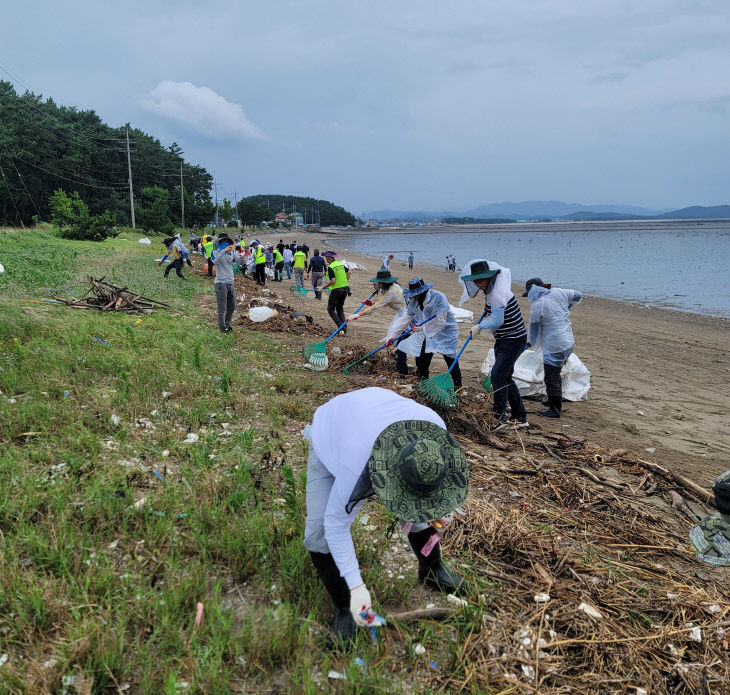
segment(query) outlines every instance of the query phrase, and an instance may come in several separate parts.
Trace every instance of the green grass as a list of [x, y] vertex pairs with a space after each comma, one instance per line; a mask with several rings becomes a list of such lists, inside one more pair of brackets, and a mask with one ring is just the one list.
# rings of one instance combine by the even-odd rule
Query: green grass
[[[348, 674], [335, 688], [348, 693], [411, 692], [421, 681], [408, 685], [409, 673], [430, 676], [427, 664], [405, 656], [413, 640], [454, 654], [444, 657], [444, 669], [458, 652], [451, 636], [474, 630], [475, 618], [467, 616], [420, 632], [407, 627], [373, 646], [364, 630], [356, 649], [349, 654], [328, 648], [326, 625], [332, 609], [302, 544], [306, 446], [298, 433], [317, 405], [316, 394], [337, 387], [333, 375], [308, 373], [304, 380], [286, 346], [255, 331], [222, 336], [190, 299], [212, 290], [208, 280], [187, 274], [188, 282], [163, 277], [154, 260], [160, 255], [160, 245], [142, 246], [130, 230], [100, 244], [61, 240], [44, 227], [30, 232], [0, 231], [0, 260], [7, 270], [0, 278], [0, 653], [10, 657], [0, 669], [0, 693], [60, 692], [63, 677], [76, 677], [78, 692], [113, 693], [128, 682], [131, 693], [226, 693], [277, 687], [283, 692], [316, 693], [333, 685], [326, 677], [331, 668]], [[52, 295], [75, 297], [83, 294], [88, 273], [174, 305], [177, 311], [138, 316], [77, 310], [25, 301]], [[367, 582], [382, 599], [406, 600], [413, 581], [389, 582], [377, 561], [378, 551], [356, 536]], [[194, 626], [197, 602], [205, 604], [202, 625]], [[365, 673], [353, 662], [356, 654], [369, 664]], [[198, 443], [184, 443], [188, 432], [199, 434]]]

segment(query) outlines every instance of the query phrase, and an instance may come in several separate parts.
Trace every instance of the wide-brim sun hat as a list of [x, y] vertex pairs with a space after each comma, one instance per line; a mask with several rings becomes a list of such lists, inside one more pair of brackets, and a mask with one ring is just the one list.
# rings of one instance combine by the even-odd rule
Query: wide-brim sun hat
[[709, 564], [719, 566], [730, 567], [730, 516], [719, 513], [707, 517], [691, 529], [689, 536], [692, 545], [700, 559]]
[[331, 250], [328, 250], [323, 253], [323, 257], [328, 257], [335, 258], [337, 257], [337, 253]]
[[409, 283], [408, 288], [403, 290], [403, 299], [410, 299], [425, 292], [434, 286], [434, 283], [424, 282], [422, 278], [413, 278]]
[[375, 277], [370, 279], [369, 282], [374, 283], [378, 283], [391, 284], [397, 282], [398, 278], [391, 275], [390, 271], [384, 270], [378, 270]]
[[460, 277], [464, 281], [472, 281], [480, 279], [489, 279], [494, 277], [501, 271], [497, 269], [490, 269], [489, 264], [485, 261], [478, 261], [471, 264], [470, 269], [470, 274]]
[[451, 512], [463, 502], [468, 492], [469, 472], [464, 453], [446, 430], [432, 422], [420, 420], [406, 420], [393, 423], [380, 433], [374, 444], [367, 464], [373, 489], [386, 508], [399, 519], [406, 522], [421, 523], [441, 518]]

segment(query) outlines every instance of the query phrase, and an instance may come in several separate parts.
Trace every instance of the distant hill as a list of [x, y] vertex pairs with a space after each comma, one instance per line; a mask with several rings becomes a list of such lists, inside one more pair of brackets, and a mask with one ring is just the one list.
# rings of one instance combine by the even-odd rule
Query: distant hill
[[514, 220], [579, 220], [598, 221], [653, 219], [679, 219], [730, 218], [730, 205], [723, 205], [706, 207], [694, 206], [672, 211], [651, 209], [624, 205], [586, 205], [556, 201], [526, 201], [519, 203], [508, 202], [488, 204], [464, 212], [442, 211], [422, 211], [380, 210], [366, 213], [366, 217], [381, 220], [391, 220], [396, 219], [414, 222], [424, 222], [436, 219], [440, 220], [473, 218], [478, 221], [503, 219]]
[[522, 219], [551, 218], [564, 218], [576, 212], [617, 213], [624, 215], [649, 216], [654, 216], [663, 211], [624, 205], [585, 205], [551, 200], [553, 201], [526, 201], [519, 203], [504, 202], [485, 205], [466, 211], [466, 215], [476, 217], [508, 217]]
[[693, 206], [658, 215], [657, 217], [661, 219], [691, 219], [730, 218], [730, 205], [720, 205], [707, 207], [701, 206]]
[[721, 205], [708, 207], [698, 206], [693, 206], [669, 212], [653, 215], [633, 215], [602, 211], [603, 212], [576, 212], [569, 215], [564, 215], [559, 219], [577, 221], [600, 221], [623, 220], [656, 219], [707, 219], [730, 218], [730, 205]]
[[614, 212], [593, 212], [587, 211], [585, 212], [576, 212], [569, 215], [562, 216], [560, 220], [583, 221], [601, 221], [651, 219], [649, 216], [644, 216], [618, 213]]
[[365, 219], [388, 220], [400, 220], [412, 222], [425, 222], [446, 217], [460, 217], [463, 213], [451, 211], [409, 211], [390, 209], [382, 209], [384, 210], [365, 211]]

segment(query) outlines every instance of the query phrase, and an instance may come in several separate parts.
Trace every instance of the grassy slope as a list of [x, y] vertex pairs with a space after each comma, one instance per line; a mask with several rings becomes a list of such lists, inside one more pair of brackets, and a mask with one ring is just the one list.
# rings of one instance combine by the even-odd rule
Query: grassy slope
[[[172, 276], [164, 281], [154, 261], [162, 247], [140, 245], [132, 232], [100, 244], [64, 241], [43, 230], [24, 233], [0, 230], [0, 260], [7, 270], [0, 278], [0, 652], [10, 656], [0, 671], [0, 693], [55, 692], [64, 677], [75, 676], [77, 692], [116, 692], [127, 682], [132, 693], [176, 693], [188, 683], [187, 692], [226, 693], [275, 685], [287, 692], [319, 692], [330, 668], [347, 671], [348, 680], [337, 684], [343, 692], [423, 691], [424, 685], [401, 684], [402, 666], [381, 643], [374, 647], [364, 633], [356, 651], [370, 666], [363, 674], [348, 655], [326, 649], [325, 625], [331, 610], [302, 545], [305, 444], [297, 434], [318, 404], [318, 393], [338, 390], [332, 375], [300, 373], [288, 347], [254, 331], [223, 336], [199, 313], [192, 296], [213, 291], [208, 280], [189, 275], [187, 284]], [[89, 273], [174, 305], [180, 310], [142, 317], [77, 310], [26, 301], [50, 295], [80, 296]], [[405, 599], [413, 582], [388, 582], [376, 559], [381, 537], [368, 544], [357, 538], [367, 580], [380, 600]], [[469, 617], [420, 635], [419, 640], [456, 650], [455, 631], [469, 632]], [[194, 628], [197, 602], [206, 606], [202, 626]], [[401, 648], [407, 656], [413, 634], [400, 633]], [[184, 444], [187, 432], [199, 434], [199, 443]]]

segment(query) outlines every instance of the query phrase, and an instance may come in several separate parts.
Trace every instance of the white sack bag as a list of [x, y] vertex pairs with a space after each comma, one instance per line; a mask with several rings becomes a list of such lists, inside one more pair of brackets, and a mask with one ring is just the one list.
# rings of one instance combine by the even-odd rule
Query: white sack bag
[[149, 238], [143, 237], [145, 238], [140, 238], [138, 243], [148, 245], [152, 244]]
[[260, 307], [254, 307], [250, 308], [248, 315], [251, 321], [256, 322], [262, 322], [278, 315], [278, 312], [270, 307], [264, 306]]
[[[522, 397], [540, 397], [546, 394], [544, 382], [544, 372], [541, 352], [527, 350], [520, 355], [515, 364], [513, 378]], [[590, 373], [576, 354], [571, 354], [561, 371], [561, 378], [563, 394], [563, 399], [567, 401], [579, 401], [587, 399], [587, 394], [590, 388]], [[490, 374], [495, 360], [494, 351], [491, 348], [480, 370], [486, 375]]]
[[472, 311], [450, 305], [450, 309], [455, 318], [457, 323], [467, 322], [472, 323], [474, 322], [474, 315]]

